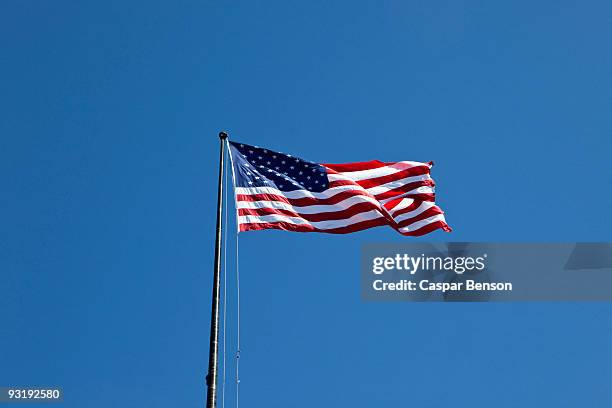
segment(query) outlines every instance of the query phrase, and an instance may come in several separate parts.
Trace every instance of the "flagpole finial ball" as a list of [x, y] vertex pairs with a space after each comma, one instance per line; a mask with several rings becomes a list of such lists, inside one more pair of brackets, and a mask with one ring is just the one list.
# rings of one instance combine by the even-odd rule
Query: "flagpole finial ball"
[[222, 131], [219, 134], [219, 138], [223, 140], [228, 138], [228, 134], [226, 132]]

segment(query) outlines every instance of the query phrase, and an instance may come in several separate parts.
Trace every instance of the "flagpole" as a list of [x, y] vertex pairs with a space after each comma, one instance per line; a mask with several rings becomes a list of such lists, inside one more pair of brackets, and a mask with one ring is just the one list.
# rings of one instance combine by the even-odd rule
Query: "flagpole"
[[221, 254], [222, 220], [222, 213], [223, 183], [224, 169], [225, 141], [228, 137], [227, 133], [219, 132], [220, 144], [219, 172], [218, 183], [218, 190], [217, 209], [216, 232], [213, 281], [210, 331], [208, 373], [206, 377], [207, 393], [206, 408], [216, 408], [218, 357], [219, 326], [220, 282]]

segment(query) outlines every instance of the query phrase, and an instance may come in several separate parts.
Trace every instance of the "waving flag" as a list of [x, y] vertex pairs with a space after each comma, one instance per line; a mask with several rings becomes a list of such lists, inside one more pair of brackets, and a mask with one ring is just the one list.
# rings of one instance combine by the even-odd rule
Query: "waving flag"
[[451, 231], [445, 220], [443, 211], [435, 205], [434, 182], [430, 176], [431, 163], [405, 161], [388, 163], [377, 161], [360, 162], [343, 164], [320, 164], [260, 147], [229, 141], [233, 172], [239, 231], [274, 229], [301, 232], [319, 232], [341, 234], [353, 232], [387, 224], [404, 235], [417, 236], [439, 229]]

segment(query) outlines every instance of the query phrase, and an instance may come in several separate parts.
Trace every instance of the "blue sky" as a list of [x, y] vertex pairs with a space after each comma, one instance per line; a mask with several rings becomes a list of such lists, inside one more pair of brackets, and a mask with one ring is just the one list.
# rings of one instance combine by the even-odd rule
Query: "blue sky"
[[[0, 167], [2, 195], [0, 261], [0, 385], [61, 385], [65, 390], [66, 407], [201, 407], [205, 393], [219, 129], [227, 130], [233, 139], [328, 163], [370, 160], [434, 160], [438, 199], [454, 232], [436, 232], [419, 240], [492, 241], [610, 241], [612, 200], [610, 163], [612, 72], [610, 4], [604, 1], [476, 2], [235, 2], [189, 1], [24, 2], [9, 0], [0, 5]], [[414, 242], [386, 227], [345, 236], [270, 231], [245, 233], [240, 236], [242, 307], [241, 403], [245, 406], [397, 406], [542, 407], [609, 406], [612, 402], [611, 304], [596, 304], [364, 304], [359, 299], [359, 247], [366, 241]], [[235, 297], [233, 283], [228, 300], [228, 350], [235, 350]], [[226, 405], [235, 406], [231, 380]], [[227, 268], [233, 273], [233, 243]]]

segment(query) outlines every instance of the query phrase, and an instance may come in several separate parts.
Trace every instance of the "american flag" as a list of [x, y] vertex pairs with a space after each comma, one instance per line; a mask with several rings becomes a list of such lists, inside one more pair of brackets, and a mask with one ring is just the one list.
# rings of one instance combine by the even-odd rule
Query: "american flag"
[[301, 232], [318, 232], [344, 234], [384, 225], [390, 226], [403, 235], [418, 236], [440, 229], [451, 231], [445, 220], [443, 211], [435, 204], [434, 182], [430, 175], [432, 164], [409, 161], [391, 162], [372, 161], [341, 164], [320, 164], [268, 149], [236, 142], [229, 142], [230, 156], [232, 164], [239, 231], [274, 229]]

